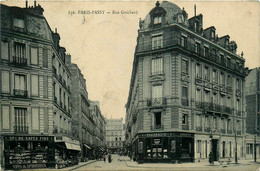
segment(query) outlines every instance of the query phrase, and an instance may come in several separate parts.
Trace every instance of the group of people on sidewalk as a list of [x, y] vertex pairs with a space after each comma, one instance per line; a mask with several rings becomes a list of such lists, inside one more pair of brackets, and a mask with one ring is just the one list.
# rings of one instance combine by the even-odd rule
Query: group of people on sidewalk
[[108, 162], [111, 163], [112, 162], [112, 158], [110, 152], [107, 156], [104, 152], [103, 156], [104, 164], [106, 161], [106, 157], [108, 157]]

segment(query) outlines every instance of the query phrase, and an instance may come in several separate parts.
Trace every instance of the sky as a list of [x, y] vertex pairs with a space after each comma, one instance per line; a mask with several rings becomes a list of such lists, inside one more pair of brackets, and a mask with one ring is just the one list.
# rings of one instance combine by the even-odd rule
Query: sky
[[[96, 101], [100, 101], [101, 112], [107, 118], [124, 118], [126, 113], [125, 106], [128, 96], [134, 54], [139, 26], [139, 18], [144, 19], [151, 9], [155, 7], [155, 1], [144, 1], [140, 2], [134, 1], [114, 1], [110, 2], [106, 1], [97, 2], [93, 1], [68, 1], [37, 1], [44, 9], [44, 16], [53, 31], [56, 27], [61, 38], [60, 45], [66, 48], [67, 53], [71, 54], [72, 62], [78, 65], [86, 80], [88, 94], [90, 100]], [[237, 52], [239, 55], [243, 51], [246, 62], [246, 67], [253, 68], [260, 67], [260, 49], [259, 45], [260, 41], [260, 2], [232, 1], [228, 2], [224, 1], [220, 2], [192, 1], [171, 1], [181, 8], [184, 7], [187, 13], [189, 18], [194, 16], [194, 4], [196, 4], [196, 14], [203, 14], [203, 29], [214, 25], [216, 29], [216, 33], [220, 37], [228, 34], [231, 40], [235, 40], [238, 46]], [[25, 7], [25, 1], [1, 1], [4, 5]], [[131, 11], [136, 14], [121, 14], [121, 11]], [[29, 1], [27, 5], [32, 6], [34, 1]]]

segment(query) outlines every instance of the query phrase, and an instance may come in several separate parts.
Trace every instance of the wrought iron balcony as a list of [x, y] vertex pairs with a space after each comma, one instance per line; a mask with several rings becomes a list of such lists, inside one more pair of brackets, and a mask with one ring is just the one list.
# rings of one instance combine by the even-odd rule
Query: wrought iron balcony
[[182, 126], [182, 130], [189, 130], [189, 125], [187, 124], [183, 125]]
[[205, 127], [204, 130], [206, 132], [210, 132], [211, 130], [211, 128], [209, 127]]
[[28, 134], [28, 126], [24, 125], [15, 125], [14, 128], [14, 133], [17, 134]]
[[226, 132], [226, 130], [224, 129], [220, 129], [221, 133], [225, 134]]
[[28, 96], [28, 92], [29, 91], [25, 90], [14, 89], [14, 92], [13, 92], [15, 96], [20, 97], [27, 98]]
[[166, 98], [164, 97], [160, 97], [162, 98], [157, 98], [147, 99], [147, 106], [165, 106], [166, 104]]
[[196, 131], [202, 131], [202, 126], [196, 126]]
[[186, 99], [182, 98], [181, 101], [182, 106], [189, 106], [189, 99]]
[[27, 66], [27, 58], [23, 57], [15, 56], [13, 58], [12, 64], [18, 65], [21, 66]]
[[160, 124], [161, 125], [151, 125], [151, 130], [163, 130], [164, 129], [164, 125]]
[[229, 134], [232, 134], [232, 130], [227, 130], [228, 135]]

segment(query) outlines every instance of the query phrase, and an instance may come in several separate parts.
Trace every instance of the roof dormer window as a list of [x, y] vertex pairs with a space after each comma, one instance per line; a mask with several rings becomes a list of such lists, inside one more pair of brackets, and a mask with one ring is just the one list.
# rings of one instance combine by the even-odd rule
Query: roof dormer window
[[211, 40], [214, 41], [215, 39], [215, 32], [213, 31], [211, 31]]
[[15, 27], [22, 28], [24, 28], [24, 20], [22, 19], [14, 18], [14, 23], [13, 23]]
[[154, 18], [154, 24], [161, 24], [162, 22], [162, 17], [160, 16], [158, 16]]

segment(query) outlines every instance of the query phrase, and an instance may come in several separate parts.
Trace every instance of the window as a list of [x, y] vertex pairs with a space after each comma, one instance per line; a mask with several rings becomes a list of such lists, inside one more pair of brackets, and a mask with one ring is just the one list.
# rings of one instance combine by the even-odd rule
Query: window
[[5, 42], [1, 41], [1, 58], [7, 60], [9, 59], [9, 53], [8, 48], [9, 50], [8, 42]]
[[201, 93], [200, 89], [196, 89], [196, 101], [199, 102], [201, 101]]
[[24, 20], [22, 19], [14, 18], [14, 25], [15, 27], [24, 28]]
[[195, 53], [201, 54], [200, 53], [200, 43], [196, 42], [195, 45]]
[[187, 47], [187, 37], [185, 36], [181, 36], [181, 46], [183, 47]]
[[197, 126], [201, 126], [201, 115], [196, 115], [197, 121]]
[[196, 64], [196, 72], [195, 70], [196, 74], [196, 77], [201, 78], [202, 77], [201, 66], [200, 64]]
[[230, 75], [228, 75], [227, 80], [227, 86], [230, 86], [231, 88], [232, 84], [232, 79]]
[[227, 57], [227, 66], [230, 67], [231, 67], [231, 61], [230, 57]]
[[154, 24], [160, 24], [162, 21], [162, 17], [160, 16], [158, 16], [154, 18]]
[[218, 104], [218, 101], [217, 96], [214, 92], [213, 94], [212, 101], [214, 104]]
[[183, 114], [182, 117], [182, 125], [188, 125], [188, 114]]
[[188, 87], [183, 86], [182, 89], [182, 105], [184, 106], [188, 106], [189, 105], [188, 102]]
[[48, 68], [48, 50], [44, 48], [43, 51], [43, 67]]
[[207, 91], [206, 90], [204, 96], [205, 94], [205, 102], [208, 102], [209, 104], [210, 100], [210, 93]]
[[15, 43], [14, 48], [14, 57], [13, 62], [20, 63], [27, 63], [26, 57], [25, 54], [25, 44], [17, 43]]
[[210, 71], [208, 67], [205, 67], [204, 70], [204, 76], [205, 80], [209, 81], [210, 79]]
[[1, 120], [3, 121], [0, 122], [1, 124], [3, 129], [10, 129], [10, 110], [9, 106], [6, 106], [2, 105], [2, 116]]
[[215, 32], [213, 31], [211, 31], [211, 40], [214, 41], [215, 39]]
[[231, 129], [231, 120], [229, 118], [227, 121], [227, 130], [230, 131]]
[[213, 79], [213, 83], [218, 83], [218, 75], [216, 70], [213, 70], [213, 76], [212, 74]]
[[221, 129], [225, 129], [225, 119], [223, 118], [221, 118]]
[[225, 55], [221, 54], [220, 55], [221, 64], [224, 64], [225, 66], [225, 61], [224, 56]]
[[15, 90], [26, 90], [26, 76], [24, 75], [20, 75], [16, 74], [15, 77], [15, 81], [14, 79], [15, 85]]
[[25, 108], [14, 108], [15, 112], [15, 119], [14, 117], [15, 121], [15, 132], [26, 132], [27, 130], [27, 109]]
[[153, 36], [152, 39], [152, 49], [155, 49], [163, 47], [163, 39], [162, 35], [157, 35], [159, 36]]
[[217, 129], [217, 118], [215, 117], [213, 117], [213, 129]]
[[154, 113], [155, 123], [154, 121], [155, 128], [160, 128], [161, 126], [161, 112], [158, 112]]
[[212, 54], [215, 61], [217, 57], [216, 53], [216, 49], [212, 49]]
[[162, 85], [156, 85], [152, 86], [152, 98], [161, 98], [162, 96]]
[[186, 59], [182, 59], [182, 73], [187, 74], [188, 74], [188, 61]]
[[209, 126], [209, 117], [207, 116], [205, 116], [205, 127], [208, 128]]
[[38, 49], [33, 47], [31, 47], [30, 51], [31, 49], [31, 64], [36, 65], [38, 65]]
[[224, 85], [225, 85], [225, 77], [224, 73], [221, 73], [220, 78], [221, 84]]
[[204, 56], [207, 57], [209, 56], [209, 48], [205, 46], [204, 47]]
[[163, 73], [163, 62], [162, 58], [155, 58], [153, 59], [152, 60], [152, 75], [161, 74]]

